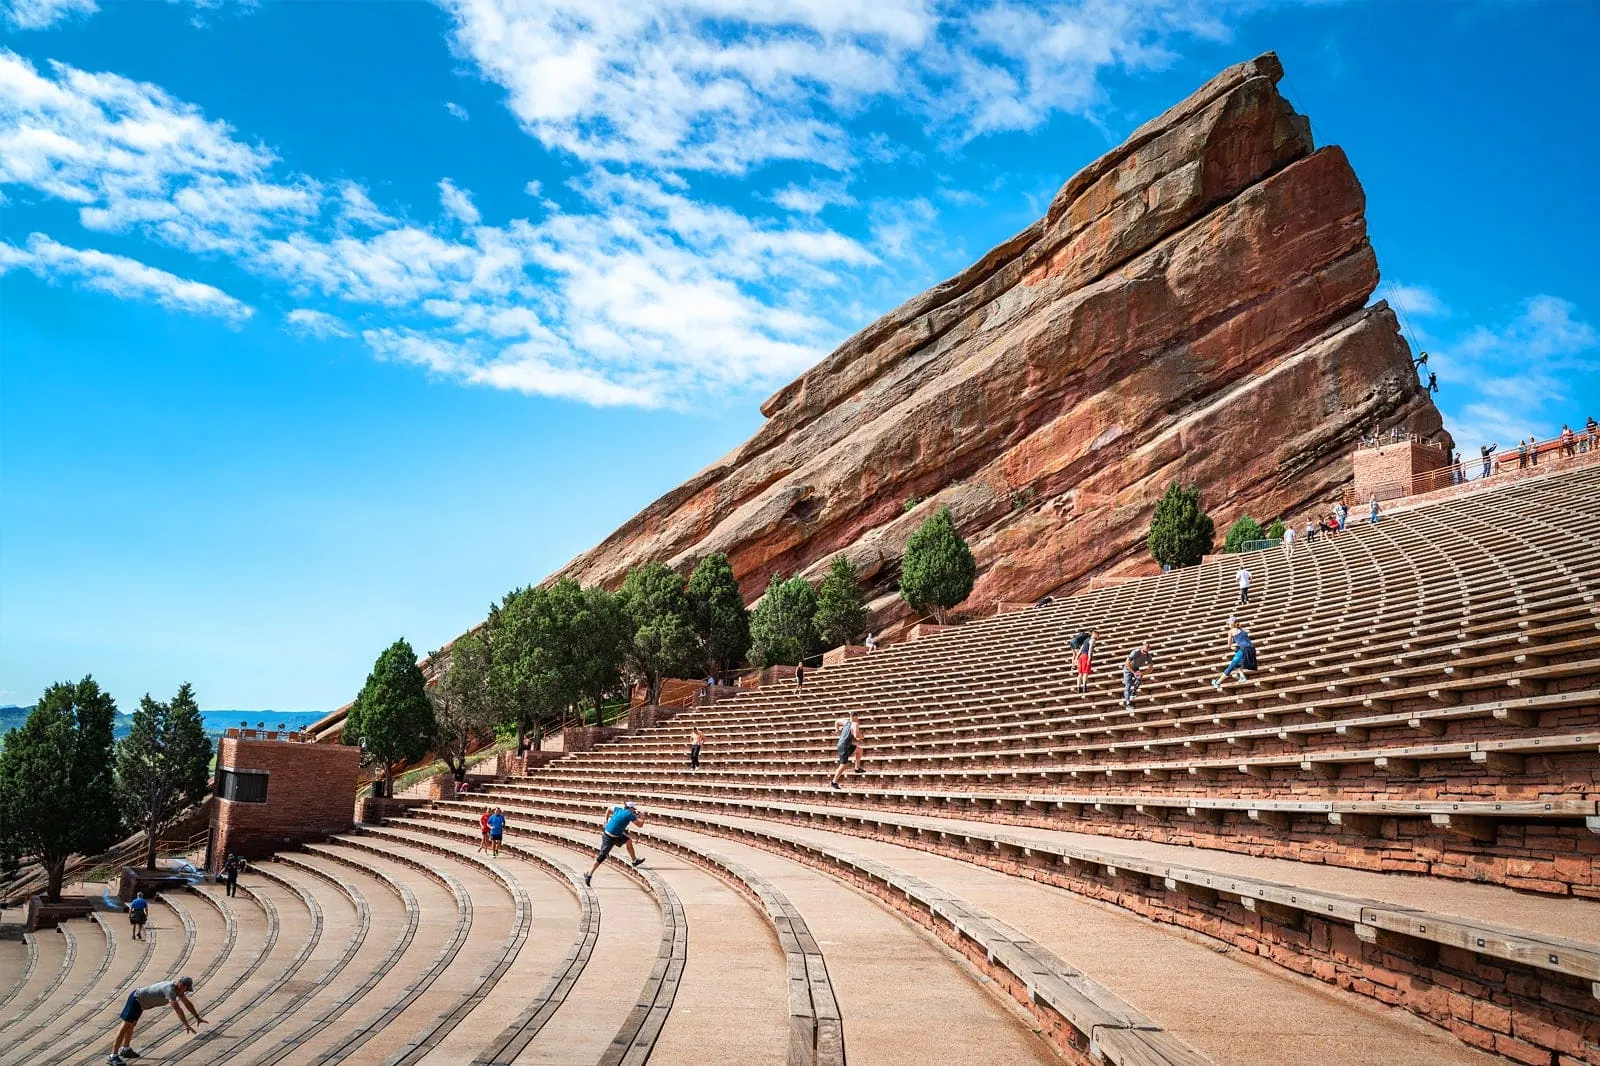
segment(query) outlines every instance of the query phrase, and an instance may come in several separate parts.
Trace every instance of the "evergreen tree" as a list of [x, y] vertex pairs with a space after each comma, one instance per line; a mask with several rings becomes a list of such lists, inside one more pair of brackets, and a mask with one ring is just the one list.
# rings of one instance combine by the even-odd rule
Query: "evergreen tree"
[[600, 724], [600, 713], [607, 697], [616, 691], [622, 683], [622, 670], [629, 639], [628, 625], [619, 597], [598, 586], [582, 588], [573, 625], [577, 663], [578, 689], [583, 699], [594, 711], [595, 724]]
[[1156, 506], [1147, 542], [1151, 555], [1164, 566], [1181, 567], [1198, 564], [1205, 555], [1211, 552], [1214, 542], [1214, 522], [1201, 508], [1198, 489], [1186, 489], [1176, 482], [1172, 482]]
[[469, 632], [454, 642], [448, 651], [436, 651], [429, 657], [434, 663], [445, 663], [428, 692], [433, 705], [435, 724], [434, 749], [459, 780], [465, 774], [466, 758], [476, 740], [491, 732], [499, 719], [490, 677], [491, 666], [488, 645], [477, 632]]
[[618, 594], [629, 635], [624, 662], [633, 678], [647, 686], [649, 704], [657, 704], [662, 680], [670, 676], [680, 676], [697, 670], [701, 653], [694, 629], [691, 606], [682, 577], [664, 564], [653, 562], [630, 569]]
[[516, 728], [519, 752], [537, 741], [546, 730], [557, 726], [581, 694], [573, 660], [571, 626], [576, 584], [569, 581], [550, 587], [532, 586], [511, 591], [490, 614], [492, 681], [504, 723]]
[[835, 557], [820, 587], [814, 622], [823, 646], [829, 648], [850, 643], [861, 635], [867, 624], [869, 615], [864, 596], [855, 569], [846, 556], [842, 554]]
[[345, 744], [362, 744], [367, 755], [383, 766], [386, 796], [391, 795], [393, 767], [396, 762], [413, 762], [427, 754], [433, 741], [435, 726], [433, 707], [427, 694], [425, 679], [410, 643], [401, 638], [380, 654], [361, 691], [348, 711], [342, 737]]
[[11, 866], [22, 856], [37, 855], [47, 874], [47, 900], [59, 901], [66, 864], [72, 854], [95, 855], [117, 840], [122, 827], [115, 794], [113, 744], [114, 700], [100, 689], [90, 676], [77, 683], [59, 683], [49, 686], [22, 726], [10, 731], [0, 755], [0, 856]]
[[724, 673], [748, 654], [750, 646], [750, 621], [740, 588], [725, 553], [714, 553], [702, 559], [691, 574], [687, 589], [693, 611], [696, 630], [709, 668], [716, 673]]
[[1258, 522], [1246, 514], [1234, 522], [1230, 527], [1225, 537], [1224, 551], [1228, 553], [1236, 553], [1242, 550], [1242, 546], [1247, 542], [1264, 539], [1265, 534]]
[[751, 613], [752, 661], [762, 666], [794, 665], [823, 649], [815, 621], [818, 604], [816, 593], [803, 578], [797, 575], [784, 582], [779, 573], [774, 573], [763, 596]]
[[146, 833], [145, 867], [154, 871], [160, 838], [186, 808], [200, 800], [209, 786], [212, 746], [205, 734], [202, 718], [191, 685], [184, 682], [170, 702], [160, 702], [146, 694], [132, 717], [130, 733], [116, 746], [116, 774], [121, 802], [131, 824]]
[[941, 625], [945, 620], [945, 612], [965, 600], [972, 590], [976, 576], [976, 563], [970, 549], [959, 533], [947, 507], [942, 507], [909, 537], [901, 568], [900, 594], [917, 613], [931, 611]]
[[1285, 532], [1285, 524], [1281, 518], [1275, 518], [1268, 529], [1266, 535], [1267, 539], [1281, 540]]

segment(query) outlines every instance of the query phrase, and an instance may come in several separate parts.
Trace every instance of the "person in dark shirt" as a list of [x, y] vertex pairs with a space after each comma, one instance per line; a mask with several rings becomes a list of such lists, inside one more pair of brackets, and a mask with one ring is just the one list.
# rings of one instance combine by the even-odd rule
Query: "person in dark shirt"
[[1482, 464], [1480, 477], [1486, 477], [1490, 476], [1492, 467], [1492, 456], [1498, 447], [1497, 442], [1480, 446], [1480, 456]]
[[1082, 694], [1087, 692], [1096, 635], [1096, 631], [1081, 631], [1072, 639], [1072, 646], [1076, 654], [1077, 693]]
[[1153, 655], [1150, 651], [1148, 640], [1127, 655], [1123, 665], [1122, 674], [1125, 708], [1130, 709], [1141, 685], [1146, 671], [1153, 662]]

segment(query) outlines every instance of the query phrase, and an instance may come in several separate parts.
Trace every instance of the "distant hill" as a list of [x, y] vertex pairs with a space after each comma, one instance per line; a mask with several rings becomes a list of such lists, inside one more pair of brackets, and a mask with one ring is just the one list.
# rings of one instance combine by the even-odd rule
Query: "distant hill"
[[[228, 728], [238, 727], [245, 722], [251, 728], [261, 727], [270, 730], [281, 728], [292, 730], [307, 726], [326, 716], [326, 711], [304, 712], [284, 712], [269, 710], [220, 709], [201, 711], [206, 732], [214, 738], [219, 736]], [[33, 708], [9, 705], [0, 707], [0, 746], [5, 733], [23, 723]], [[127, 734], [131, 727], [131, 714], [119, 713], [114, 729], [114, 736], [119, 739]]]

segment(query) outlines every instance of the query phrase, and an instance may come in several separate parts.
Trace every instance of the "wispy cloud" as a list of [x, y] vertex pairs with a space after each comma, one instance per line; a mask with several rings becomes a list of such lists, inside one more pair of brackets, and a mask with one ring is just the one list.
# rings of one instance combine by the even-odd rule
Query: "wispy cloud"
[[90, 15], [99, 10], [94, 0], [9, 0], [5, 5], [5, 21], [14, 28], [20, 30], [31, 30], [44, 29], [64, 19]]
[[1496, 325], [1476, 325], [1453, 336], [1434, 341], [1429, 365], [1437, 374], [1442, 388], [1438, 399], [1448, 427], [1461, 447], [1469, 450], [1480, 443], [1497, 442], [1504, 446], [1531, 434], [1543, 438], [1554, 436], [1563, 422], [1581, 421], [1588, 412], [1573, 411], [1574, 384], [1590, 377], [1600, 352], [1600, 333], [1579, 315], [1575, 304], [1553, 295], [1537, 295], [1524, 301], [1510, 320]]
[[66, 281], [125, 299], [150, 300], [170, 309], [221, 317], [237, 324], [253, 315], [253, 308], [208, 284], [178, 276], [127, 257], [94, 250], [68, 247], [41, 233], [33, 233], [23, 247], [0, 243], [0, 274], [21, 267], [50, 282]]
[[1389, 304], [1403, 315], [1422, 318], [1449, 317], [1450, 310], [1437, 295], [1427, 286], [1398, 283], [1384, 283], [1380, 288], [1378, 295], [1387, 300]]
[[321, 339], [350, 337], [351, 333], [341, 320], [334, 315], [313, 309], [300, 308], [289, 311], [284, 317], [290, 331], [300, 336]]
[[456, 102], [450, 101], [446, 101], [444, 105], [447, 112], [453, 117], [462, 121], [468, 121], [470, 117], [466, 108]]
[[441, 206], [447, 215], [467, 226], [476, 226], [481, 220], [481, 216], [472, 199], [470, 193], [460, 189], [448, 178], [444, 178], [438, 183]]

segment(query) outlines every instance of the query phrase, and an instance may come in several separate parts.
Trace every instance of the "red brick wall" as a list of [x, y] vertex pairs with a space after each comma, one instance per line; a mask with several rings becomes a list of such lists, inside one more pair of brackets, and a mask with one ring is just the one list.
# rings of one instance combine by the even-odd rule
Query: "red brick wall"
[[1447, 467], [1444, 449], [1413, 441], [1403, 441], [1374, 448], [1359, 448], [1353, 456], [1354, 481], [1353, 491], [1358, 504], [1364, 504], [1374, 492], [1380, 501], [1409, 494], [1413, 477]]
[[217, 769], [268, 773], [267, 802], [249, 803], [217, 799], [211, 821], [213, 833], [212, 864], [216, 869], [228, 853], [238, 853], [250, 858], [263, 858], [282, 847], [348, 830], [353, 821], [358, 770], [361, 758], [360, 748], [339, 745], [224, 737], [218, 743]]

